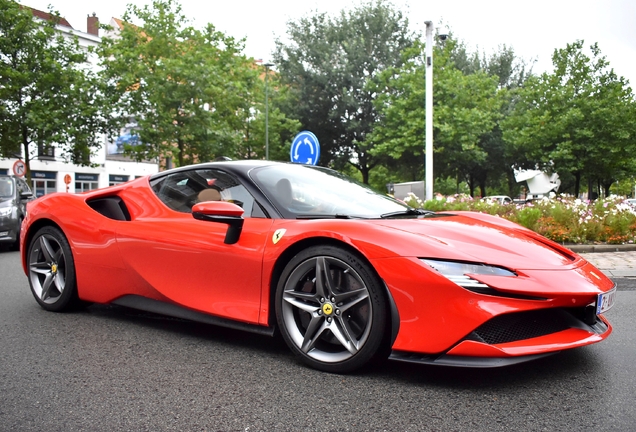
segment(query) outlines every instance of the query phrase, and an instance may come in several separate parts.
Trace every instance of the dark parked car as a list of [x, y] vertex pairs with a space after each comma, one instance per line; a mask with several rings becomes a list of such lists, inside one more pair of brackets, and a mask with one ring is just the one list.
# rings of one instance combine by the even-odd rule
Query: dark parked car
[[0, 175], [0, 245], [8, 244], [17, 250], [19, 246], [21, 224], [26, 215], [26, 203], [33, 199], [33, 194], [27, 183], [22, 179], [17, 177], [6, 175]]

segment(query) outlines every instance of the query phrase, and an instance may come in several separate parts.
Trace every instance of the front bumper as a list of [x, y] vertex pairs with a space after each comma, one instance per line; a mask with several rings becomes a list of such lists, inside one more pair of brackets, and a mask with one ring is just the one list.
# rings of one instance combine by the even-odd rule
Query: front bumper
[[472, 368], [490, 368], [503, 367], [539, 359], [558, 353], [556, 352], [524, 356], [510, 357], [479, 357], [461, 356], [441, 355], [437, 356], [412, 353], [408, 353], [397, 351], [393, 351], [388, 359], [404, 362], [439, 366]]
[[19, 220], [14, 219], [10, 217], [0, 217], [0, 243], [8, 242], [13, 243], [18, 239], [19, 231]]
[[569, 310], [558, 308], [500, 315], [490, 320], [471, 333], [448, 351], [436, 355], [413, 353], [395, 350], [391, 354], [390, 359], [414, 363], [460, 367], [489, 368], [507, 366], [534, 360], [554, 354], [564, 350], [584, 346], [604, 340], [612, 333], [612, 327], [603, 315], [598, 316], [595, 323], [588, 324], [581, 318], [578, 310]]

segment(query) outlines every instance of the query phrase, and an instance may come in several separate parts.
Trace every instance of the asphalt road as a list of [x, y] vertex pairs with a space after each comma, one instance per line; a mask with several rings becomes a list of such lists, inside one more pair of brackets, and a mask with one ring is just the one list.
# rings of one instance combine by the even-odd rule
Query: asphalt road
[[532, 363], [491, 370], [441, 368], [390, 362], [371, 370], [348, 376], [330, 375], [301, 366], [280, 340], [96, 304], [81, 312], [62, 314], [43, 311], [32, 297], [17, 252], [0, 252], [0, 431], [258, 431], [262, 430], [379, 431], [570, 431], [589, 430], [622, 431], [636, 430], [636, 280], [618, 279], [617, 305], [607, 314], [616, 328], [609, 339], [599, 344], [561, 353]]

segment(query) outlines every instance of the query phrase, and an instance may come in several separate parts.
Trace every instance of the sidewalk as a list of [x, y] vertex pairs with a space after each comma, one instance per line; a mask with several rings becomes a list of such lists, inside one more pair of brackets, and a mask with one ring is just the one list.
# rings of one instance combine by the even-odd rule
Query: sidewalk
[[629, 251], [609, 252], [576, 252], [590, 262], [609, 277], [616, 278], [636, 278], [636, 251], [628, 250]]

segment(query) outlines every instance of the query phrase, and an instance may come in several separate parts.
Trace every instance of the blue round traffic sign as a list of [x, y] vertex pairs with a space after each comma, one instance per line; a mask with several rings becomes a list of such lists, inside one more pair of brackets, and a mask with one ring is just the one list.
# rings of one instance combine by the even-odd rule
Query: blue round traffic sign
[[317, 165], [320, 155], [320, 146], [317, 137], [311, 132], [307, 131], [303, 131], [297, 134], [292, 143], [290, 154], [290, 158], [291, 162], [304, 164]]

